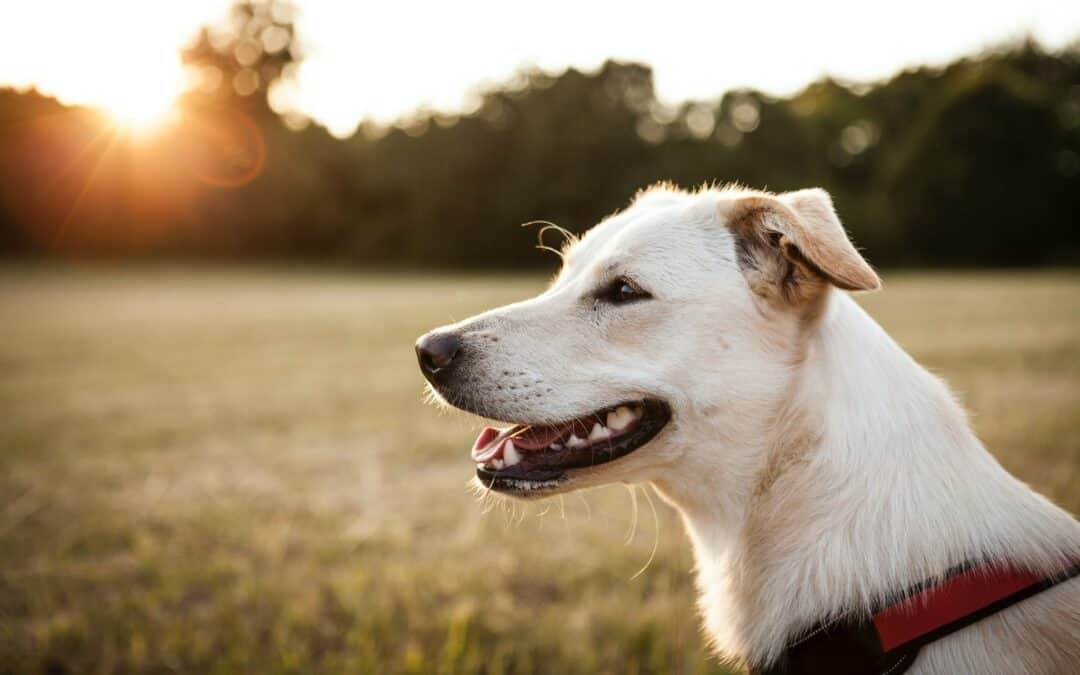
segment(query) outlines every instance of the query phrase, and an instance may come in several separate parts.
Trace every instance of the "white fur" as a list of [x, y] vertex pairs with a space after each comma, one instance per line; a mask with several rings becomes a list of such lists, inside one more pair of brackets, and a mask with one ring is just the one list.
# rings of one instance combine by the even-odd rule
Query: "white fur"
[[[963, 561], [982, 558], [1009, 560], [1041, 572], [1057, 570], [1068, 556], [1080, 557], [1080, 524], [1003, 470], [972, 433], [963, 412], [943, 382], [915, 363], [846, 293], [825, 285], [812, 312], [766, 300], [739, 265], [735, 234], [723, 215], [750, 193], [710, 190], [695, 195], [659, 189], [639, 198], [629, 209], [601, 223], [568, 251], [563, 271], [544, 294], [443, 329], [461, 332], [473, 358], [457, 390], [443, 393], [451, 402], [502, 420], [552, 423], [637, 397], [661, 398], [671, 405], [674, 419], [655, 440], [625, 457], [598, 467], [573, 471], [558, 491], [617, 481], [650, 482], [682, 515], [696, 552], [702, 611], [710, 637], [721, 656], [756, 663], [767, 663], [814, 622], [870, 607], [889, 594], [941, 574]], [[1064, 673], [1080, 664], [1080, 581], [1072, 580], [924, 648], [910, 673]], [[618, 307], [596, 306], [591, 292], [619, 274], [631, 277], [654, 296], [651, 300]], [[801, 194], [823, 213], [833, 208], [818, 191]], [[832, 242], [825, 236], [817, 243], [826, 266]]]

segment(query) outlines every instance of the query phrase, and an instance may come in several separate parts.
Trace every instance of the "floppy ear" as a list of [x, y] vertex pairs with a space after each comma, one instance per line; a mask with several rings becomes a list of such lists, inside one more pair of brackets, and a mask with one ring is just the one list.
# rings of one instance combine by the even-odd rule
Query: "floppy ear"
[[846, 290], [877, 290], [881, 284], [879, 277], [852, 245], [836, 214], [828, 193], [818, 187], [779, 195], [754, 194], [720, 202], [721, 214], [736, 237], [739, 262], [754, 291], [762, 295], [776, 295], [790, 302], [810, 299], [823, 291], [825, 282]]

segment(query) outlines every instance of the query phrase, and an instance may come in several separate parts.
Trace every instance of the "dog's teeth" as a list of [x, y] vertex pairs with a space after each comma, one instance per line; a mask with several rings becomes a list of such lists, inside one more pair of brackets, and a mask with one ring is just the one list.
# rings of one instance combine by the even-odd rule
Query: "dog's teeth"
[[493, 460], [493, 465], [496, 470], [500, 470], [504, 468], [505, 464], [503, 460], [498, 458]]
[[559, 443], [555, 442], [557, 443], [551, 443], [549, 447], [553, 450], [562, 450], [563, 446]]
[[505, 466], [512, 466], [520, 462], [521, 457], [514, 445], [512, 440], [507, 440], [503, 449], [503, 457]]
[[635, 419], [634, 415], [630, 409], [624, 406], [619, 406], [615, 411], [609, 412], [606, 419], [607, 425], [612, 431], [619, 431], [627, 427]]
[[612, 434], [610, 429], [597, 422], [592, 429], [588, 437], [589, 441], [603, 440], [611, 437]]
[[567, 441], [567, 446], [571, 448], [578, 448], [583, 447], [587, 445], [586, 441], [577, 437], [575, 434], [571, 434], [571, 435]]

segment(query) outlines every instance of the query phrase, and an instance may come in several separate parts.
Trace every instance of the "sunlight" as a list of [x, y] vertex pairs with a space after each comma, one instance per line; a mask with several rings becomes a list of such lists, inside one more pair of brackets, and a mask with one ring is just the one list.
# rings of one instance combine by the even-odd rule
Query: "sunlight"
[[155, 96], [142, 91], [132, 90], [110, 97], [102, 102], [102, 106], [110, 117], [119, 125], [130, 131], [142, 134], [150, 133], [159, 130], [175, 118], [177, 111], [175, 104], [176, 95]]
[[141, 134], [159, 131], [175, 112], [175, 104], [186, 85], [180, 51], [202, 24], [215, 19], [229, 4], [223, 0], [190, 0], [184, 3], [148, 3], [135, 0], [103, 0], [90, 3], [65, 3], [62, 12], [52, 2], [26, 3], [19, 13], [19, 20], [0, 23], [0, 82], [22, 89], [32, 87], [44, 94], [57, 97], [62, 103], [89, 106], [102, 111], [118, 129]]
[[157, 58], [146, 58], [135, 64], [127, 64], [123, 69], [107, 70], [108, 75], [98, 79], [94, 104], [104, 110], [117, 125], [128, 131], [139, 134], [148, 134], [158, 131], [174, 119], [177, 113], [176, 101], [185, 88], [183, 70], [177, 55], [163, 55]]

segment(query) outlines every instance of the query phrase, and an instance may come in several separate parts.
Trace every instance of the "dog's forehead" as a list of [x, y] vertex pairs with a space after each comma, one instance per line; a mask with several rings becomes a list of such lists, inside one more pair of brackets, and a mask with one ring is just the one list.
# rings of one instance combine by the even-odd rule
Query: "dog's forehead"
[[567, 270], [575, 274], [588, 268], [600, 269], [630, 265], [639, 268], [681, 266], [692, 265], [701, 258], [703, 240], [722, 238], [727, 235], [726, 228], [716, 226], [716, 195], [681, 195], [676, 199], [638, 201], [625, 211], [604, 220], [589, 231], [567, 252], [565, 266]]

